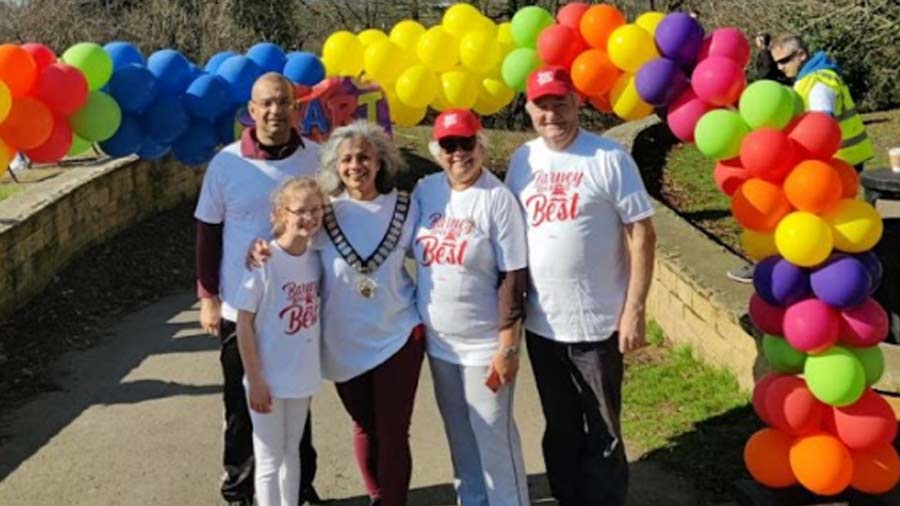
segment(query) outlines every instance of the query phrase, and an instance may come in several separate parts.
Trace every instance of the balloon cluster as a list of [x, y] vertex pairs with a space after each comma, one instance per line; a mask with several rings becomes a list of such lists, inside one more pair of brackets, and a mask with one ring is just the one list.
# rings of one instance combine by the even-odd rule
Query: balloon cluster
[[892, 445], [898, 424], [890, 406], [870, 388], [884, 372], [884, 357], [878, 345], [888, 334], [888, 318], [884, 309], [871, 297], [882, 277], [881, 265], [871, 250], [882, 236], [882, 219], [871, 205], [856, 199], [858, 176], [850, 165], [834, 157], [842, 142], [838, 122], [827, 113], [804, 112], [794, 91], [773, 81], [758, 81], [747, 87], [739, 97], [738, 109], [719, 109], [706, 112], [698, 120], [693, 133], [699, 151], [718, 162], [714, 174], [720, 189], [731, 197], [731, 212], [743, 229], [742, 243], [748, 255], [758, 261], [753, 278], [755, 292], [749, 302], [749, 314], [755, 326], [765, 334], [761, 347], [773, 372], [759, 380], [752, 395], [755, 411], [770, 427], [757, 432], [746, 444], [744, 456], [749, 473], [763, 485], [778, 488], [798, 484], [819, 495], [835, 495], [850, 487], [869, 494], [885, 493], [900, 481], [900, 459]]
[[162, 49], [145, 58], [137, 47], [127, 42], [117, 41], [101, 46], [86, 41], [69, 47], [58, 60], [50, 48], [37, 43], [0, 45], [0, 167], [5, 167], [18, 151], [38, 163], [54, 163], [68, 155], [79, 155], [96, 143], [107, 154], [114, 157], [136, 154], [145, 159], [157, 159], [171, 151], [180, 162], [189, 165], [205, 164], [214, 154], [217, 146], [234, 141], [240, 127], [236, 121], [236, 112], [248, 102], [253, 83], [263, 73], [271, 71], [282, 73], [297, 85], [313, 86], [324, 78], [324, 66], [314, 54], [302, 52], [285, 53], [279, 46], [269, 43], [256, 44], [243, 55], [228, 51], [214, 55], [202, 70], [177, 50]]
[[356, 34], [346, 31], [338, 31], [327, 37], [322, 49], [322, 58], [329, 76], [362, 76], [382, 85], [387, 95], [393, 122], [400, 126], [413, 126], [423, 119], [429, 106], [438, 111], [448, 108], [472, 109], [483, 115], [494, 114], [511, 102], [516, 93], [502, 80], [500, 64], [513, 47], [510, 23], [496, 24], [471, 5], [459, 2], [446, 10], [440, 24], [427, 28], [414, 20], [406, 19], [395, 24], [388, 34], [376, 29], [368, 29]]

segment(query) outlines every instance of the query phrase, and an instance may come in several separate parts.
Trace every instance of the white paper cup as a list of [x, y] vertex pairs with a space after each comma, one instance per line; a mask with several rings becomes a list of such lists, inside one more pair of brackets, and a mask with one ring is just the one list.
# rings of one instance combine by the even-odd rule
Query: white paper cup
[[888, 150], [890, 164], [893, 171], [896, 172], [900, 172], [900, 147], [895, 147]]

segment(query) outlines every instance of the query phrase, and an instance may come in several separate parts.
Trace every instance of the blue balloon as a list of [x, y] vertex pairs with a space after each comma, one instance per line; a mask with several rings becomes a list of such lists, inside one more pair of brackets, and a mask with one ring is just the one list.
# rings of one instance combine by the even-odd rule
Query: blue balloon
[[124, 41], [114, 41], [105, 45], [104, 49], [112, 60], [114, 72], [130, 64], [145, 65], [145, 60], [139, 49], [134, 44]]
[[237, 104], [245, 103], [250, 100], [252, 88], [257, 78], [261, 76], [263, 72], [253, 61], [246, 57], [238, 55], [230, 57], [221, 64], [217, 70], [217, 74], [227, 81], [231, 88], [231, 93], [232, 101]]
[[323, 80], [326, 75], [325, 67], [319, 58], [312, 53], [296, 51], [288, 54], [286, 63], [283, 68], [283, 75], [296, 84], [308, 86], [313, 86]]
[[137, 152], [138, 156], [143, 159], [150, 160], [157, 160], [162, 158], [170, 151], [171, 147], [166, 144], [160, 144], [146, 138], [145, 141]]
[[186, 165], [199, 165], [207, 162], [214, 156], [216, 147], [218, 144], [218, 136], [212, 125], [201, 122], [196, 122], [189, 127], [172, 145], [173, 152], [177, 160]]
[[235, 116], [237, 111], [235, 109], [231, 108], [216, 119], [215, 126], [219, 143], [227, 145], [233, 143], [237, 138], [235, 131], [237, 122]]
[[205, 71], [209, 73], [216, 73], [219, 67], [224, 61], [233, 56], [238, 56], [238, 53], [231, 51], [222, 51], [212, 56], [207, 62], [205, 66]]
[[246, 56], [260, 67], [263, 72], [281, 72], [286, 62], [286, 56], [281, 47], [273, 43], [267, 42], [262, 42], [253, 46], [247, 51]]
[[204, 74], [193, 81], [186, 91], [184, 99], [184, 105], [188, 112], [194, 117], [211, 123], [231, 105], [231, 90], [229, 84], [222, 78], [216, 75]]
[[100, 148], [111, 157], [124, 157], [136, 153], [141, 147], [144, 140], [144, 136], [137, 117], [129, 114], [123, 114], [120, 126], [114, 135], [109, 139], [99, 143]]
[[191, 72], [191, 82], [192, 82], [201, 76], [205, 75], [208, 73], [203, 69], [191, 62], [190, 64]]
[[163, 145], [169, 145], [185, 131], [190, 124], [190, 118], [182, 103], [182, 97], [161, 96], [148, 107], [141, 117], [141, 127], [147, 138], [155, 143]]
[[174, 96], [182, 94], [190, 83], [192, 79], [192, 72], [190, 64], [186, 57], [179, 52], [171, 49], [164, 49], [151, 54], [147, 62], [147, 66], [158, 80], [158, 92], [162, 95]]
[[108, 92], [119, 104], [123, 111], [129, 113], [140, 114], [157, 96], [157, 81], [154, 75], [144, 66], [137, 64], [129, 64], [114, 72], [107, 86]]

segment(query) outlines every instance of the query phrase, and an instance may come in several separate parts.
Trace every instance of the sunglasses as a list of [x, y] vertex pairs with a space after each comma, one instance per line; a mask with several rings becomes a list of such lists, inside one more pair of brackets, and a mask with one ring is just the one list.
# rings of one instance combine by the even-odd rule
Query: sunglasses
[[445, 137], [438, 140], [438, 144], [440, 145], [441, 149], [448, 153], [454, 153], [457, 149], [461, 149], [464, 151], [472, 151], [475, 147], [476, 143], [476, 139], [475, 135], [470, 137]]
[[777, 60], [775, 60], [775, 64], [779, 66], [781, 66], [785, 65], [791, 61], [797, 54], [797, 51], [794, 51], [782, 58]]

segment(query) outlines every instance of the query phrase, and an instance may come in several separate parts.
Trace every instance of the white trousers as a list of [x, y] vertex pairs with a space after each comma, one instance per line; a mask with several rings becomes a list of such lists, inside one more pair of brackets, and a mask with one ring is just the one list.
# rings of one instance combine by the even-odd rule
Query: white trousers
[[299, 447], [307, 420], [311, 397], [303, 398], [272, 398], [271, 413], [263, 414], [250, 409], [250, 414], [253, 431], [253, 443], [255, 466], [255, 489], [258, 506], [297, 506], [299, 497], [300, 466]]
[[461, 506], [529, 506], [529, 501], [525, 469], [519, 434], [513, 418], [514, 383], [506, 386], [494, 394], [484, 383], [489, 366], [464, 366], [429, 357], [436, 397], [450, 447], [457, 492]]

